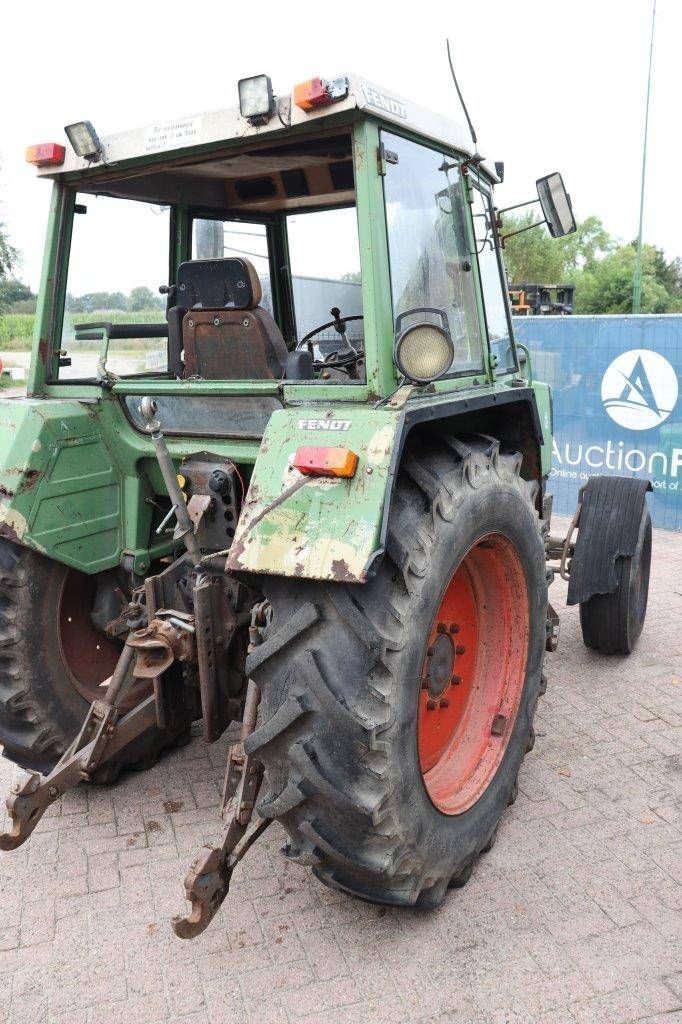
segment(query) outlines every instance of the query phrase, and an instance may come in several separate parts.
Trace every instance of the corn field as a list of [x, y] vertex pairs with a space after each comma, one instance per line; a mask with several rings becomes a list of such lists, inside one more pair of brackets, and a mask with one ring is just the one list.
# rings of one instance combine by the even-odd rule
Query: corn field
[[[35, 318], [35, 314], [25, 313], [0, 314], [0, 351], [24, 351], [31, 349]], [[64, 340], [72, 342], [72, 326], [76, 324], [106, 321], [113, 323], [148, 323], [163, 322], [165, 318], [163, 311], [158, 310], [134, 312], [116, 310], [112, 311], [96, 311], [88, 313], [80, 313], [66, 314]]]

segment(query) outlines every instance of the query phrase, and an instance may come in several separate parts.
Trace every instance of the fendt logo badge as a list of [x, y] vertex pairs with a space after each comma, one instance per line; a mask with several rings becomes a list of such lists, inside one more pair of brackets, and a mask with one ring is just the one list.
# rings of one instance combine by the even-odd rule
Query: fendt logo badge
[[643, 348], [622, 353], [609, 365], [602, 379], [601, 395], [604, 406], [609, 415], [618, 425], [631, 430], [647, 430], [658, 426], [664, 422], [674, 409], [678, 395], [678, 380], [673, 366], [659, 353]]
[[337, 431], [346, 431], [350, 429], [351, 421], [343, 419], [298, 419], [298, 429]]

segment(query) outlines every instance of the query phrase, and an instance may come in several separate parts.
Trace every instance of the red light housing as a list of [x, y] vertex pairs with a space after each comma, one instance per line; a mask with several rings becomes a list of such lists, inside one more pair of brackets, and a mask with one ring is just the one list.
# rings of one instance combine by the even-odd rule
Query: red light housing
[[38, 167], [49, 166], [59, 166], [64, 162], [65, 156], [65, 147], [56, 143], [44, 143], [28, 147], [26, 151], [26, 162]]
[[307, 446], [298, 448], [294, 457], [293, 466], [305, 475], [344, 478], [350, 478], [354, 476], [358, 462], [358, 455], [349, 449], [340, 447]]
[[293, 92], [293, 103], [305, 112], [340, 101], [348, 95], [349, 86], [348, 79], [344, 77], [330, 81], [317, 77], [295, 86]]

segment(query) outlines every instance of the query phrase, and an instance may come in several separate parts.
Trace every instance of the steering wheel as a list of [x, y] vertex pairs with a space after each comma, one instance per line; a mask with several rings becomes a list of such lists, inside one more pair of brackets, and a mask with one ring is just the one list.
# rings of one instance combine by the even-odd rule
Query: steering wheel
[[366, 319], [361, 313], [354, 316], [341, 316], [341, 311], [338, 306], [332, 306], [330, 311], [334, 319], [327, 324], [322, 324], [308, 332], [299, 342], [296, 348], [303, 348], [304, 344], [310, 348], [309, 342], [316, 334], [320, 334], [324, 331], [328, 331], [330, 327], [333, 327], [339, 335], [343, 336], [346, 332], [346, 324], [359, 319]]
[[332, 327], [336, 330], [339, 336], [339, 348], [327, 354], [322, 360], [314, 359], [313, 365], [315, 369], [334, 368], [353, 373], [353, 369], [359, 360], [363, 358], [364, 354], [363, 349], [357, 350], [346, 337], [346, 323], [353, 321], [364, 320], [363, 315], [354, 315], [342, 318], [339, 307], [333, 307], [330, 311], [334, 319], [317, 327], [305, 335], [297, 345], [297, 350], [307, 346], [312, 357], [314, 353], [312, 341], [314, 336]]

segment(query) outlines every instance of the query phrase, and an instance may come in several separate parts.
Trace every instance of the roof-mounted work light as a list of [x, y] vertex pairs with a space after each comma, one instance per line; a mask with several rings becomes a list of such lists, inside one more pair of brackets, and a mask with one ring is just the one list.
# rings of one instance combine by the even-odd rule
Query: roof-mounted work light
[[262, 74], [248, 78], [241, 79], [238, 83], [239, 103], [241, 116], [254, 125], [266, 124], [274, 112], [274, 98], [271, 80], [267, 75]]
[[90, 162], [98, 161], [102, 155], [102, 145], [90, 121], [82, 121], [64, 127], [65, 132], [76, 155]]

